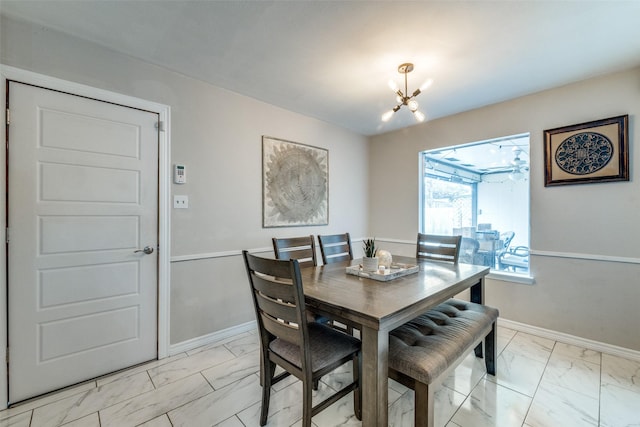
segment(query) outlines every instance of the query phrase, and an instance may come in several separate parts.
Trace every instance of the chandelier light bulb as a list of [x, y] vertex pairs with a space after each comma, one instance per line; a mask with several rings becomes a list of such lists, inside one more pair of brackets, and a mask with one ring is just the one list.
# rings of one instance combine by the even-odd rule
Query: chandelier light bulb
[[425, 120], [425, 115], [421, 112], [418, 110], [417, 110], [413, 112], [413, 113], [417, 121], [422, 122]]
[[396, 102], [398, 103], [402, 103], [403, 101], [403, 99], [399, 94], [396, 98]]
[[407, 105], [408, 105], [408, 107], [412, 112], [416, 112], [417, 108], [418, 110], [419, 105], [417, 101], [412, 99], [412, 100], [409, 101]]
[[392, 91], [396, 92], [400, 89], [399, 88], [395, 81], [389, 79], [388, 84]]
[[393, 116], [394, 112], [393, 110], [390, 110], [386, 112], [382, 115], [382, 118], [381, 118], [383, 122], [388, 122], [392, 116]]

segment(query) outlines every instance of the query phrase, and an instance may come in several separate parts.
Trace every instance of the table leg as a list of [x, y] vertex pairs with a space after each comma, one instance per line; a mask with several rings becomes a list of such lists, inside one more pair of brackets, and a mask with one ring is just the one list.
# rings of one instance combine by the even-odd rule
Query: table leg
[[[484, 281], [485, 279], [484, 276], [479, 280], [479, 282], [472, 286], [470, 290], [470, 301], [479, 304], [484, 304], [485, 298], [484, 292], [485, 287], [484, 286]], [[482, 342], [474, 349], [475, 356], [481, 358], [483, 357], [483, 353]]]
[[471, 286], [470, 291], [470, 301], [479, 304], [484, 304], [485, 298], [484, 282], [485, 280], [484, 275], [475, 285]]
[[388, 332], [372, 329], [364, 326], [361, 331], [362, 343], [362, 423], [363, 427], [388, 427]]

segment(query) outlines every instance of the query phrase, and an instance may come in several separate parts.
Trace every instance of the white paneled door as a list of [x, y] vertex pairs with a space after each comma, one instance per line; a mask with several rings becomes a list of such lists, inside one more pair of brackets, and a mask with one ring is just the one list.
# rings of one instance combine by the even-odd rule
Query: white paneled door
[[158, 114], [15, 82], [10, 82], [8, 95], [10, 112], [8, 168], [8, 302], [9, 400], [13, 403], [157, 357], [158, 129]]

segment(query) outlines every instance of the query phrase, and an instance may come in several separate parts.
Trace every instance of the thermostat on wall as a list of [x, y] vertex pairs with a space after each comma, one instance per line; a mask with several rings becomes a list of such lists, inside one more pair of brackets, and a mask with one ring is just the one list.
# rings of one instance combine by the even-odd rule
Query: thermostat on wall
[[185, 165], [176, 164], [175, 166], [174, 164], [174, 183], [178, 184], [182, 184], [186, 183], [186, 169]]

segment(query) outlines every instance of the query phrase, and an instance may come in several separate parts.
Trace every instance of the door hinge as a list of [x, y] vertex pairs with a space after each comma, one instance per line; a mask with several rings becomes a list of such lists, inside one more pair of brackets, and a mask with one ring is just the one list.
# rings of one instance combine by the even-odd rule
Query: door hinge
[[6, 125], [10, 125], [10, 110], [8, 107], [6, 110]]
[[155, 126], [159, 131], [164, 132], [165, 130], [165, 123], [162, 121], [158, 121]]
[[6, 227], [5, 232], [5, 237], [6, 243], [9, 243], [9, 229], [10, 228]]

